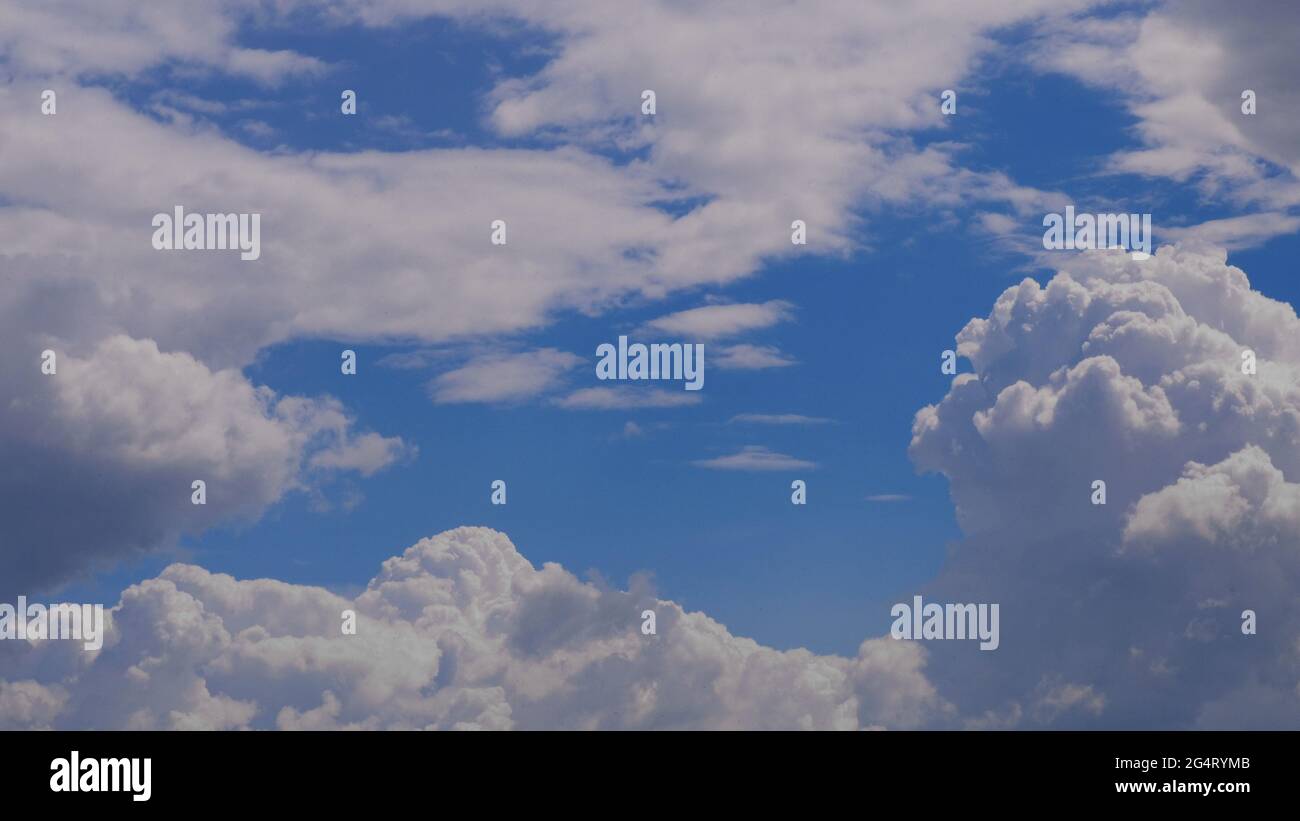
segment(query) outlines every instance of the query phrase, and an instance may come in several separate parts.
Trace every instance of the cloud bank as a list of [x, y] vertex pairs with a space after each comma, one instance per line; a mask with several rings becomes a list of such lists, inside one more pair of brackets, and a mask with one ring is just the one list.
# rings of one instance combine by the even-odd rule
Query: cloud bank
[[[460, 528], [423, 540], [389, 560], [355, 600], [322, 589], [263, 579], [243, 581], [180, 563], [126, 590], [108, 615], [108, 639], [99, 653], [83, 653], [64, 642], [0, 643], [0, 726], [25, 728], [324, 729], [589, 729], [748, 728], [843, 729], [917, 726], [947, 708], [924, 677], [925, 650], [887, 638], [864, 641], [854, 658], [816, 655], [804, 650], [781, 652], [732, 635], [716, 621], [657, 598], [640, 583], [623, 592], [581, 581], [554, 563], [536, 569], [500, 533], [484, 528]], [[341, 612], [351, 609], [358, 614], [357, 635], [343, 635]], [[656, 635], [643, 635], [641, 612], [656, 610]]]

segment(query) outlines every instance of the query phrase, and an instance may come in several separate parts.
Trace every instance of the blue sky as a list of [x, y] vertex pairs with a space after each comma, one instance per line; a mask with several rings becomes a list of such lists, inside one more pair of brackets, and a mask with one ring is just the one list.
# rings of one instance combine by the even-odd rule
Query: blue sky
[[[1227, 16], [1213, 0], [1062, 0], [552, 3], [505, 0], [229, 0], [136, 7], [127, 0], [71, 0], [58, 6], [0, 3], [0, 343], [0, 557], [0, 601], [21, 594], [104, 602], [112, 613], [103, 650], [72, 664], [58, 647], [0, 641], [0, 727], [411, 728], [1100, 728], [1277, 727], [1300, 723], [1300, 605], [1300, 318], [1300, 151], [1294, 7], [1244, 0]], [[599, 381], [597, 348], [620, 338], [704, 346], [705, 385]], [[1002, 607], [999, 647], [893, 635], [891, 607], [914, 597]], [[179, 205], [189, 212], [259, 213], [261, 254], [154, 248], [150, 219]], [[1150, 214], [1153, 255], [1047, 248], [1043, 220], [1072, 206], [1080, 213]], [[958, 375], [939, 367], [961, 333]], [[509, 223], [506, 247], [488, 242], [494, 219]], [[208, 481], [206, 505], [190, 504], [192, 480]], [[792, 220], [806, 220], [808, 245], [791, 244]], [[344, 88], [358, 93], [355, 117], [339, 111]], [[807, 482], [807, 505], [790, 504], [793, 480]], [[358, 374], [340, 373], [343, 350], [357, 352]], [[496, 479], [507, 482], [507, 505], [489, 502]], [[643, 89], [657, 92], [654, 116], [640, 112]], [[360, 632], [339, 629], [342, 612], [360, 615]], [[644, 609], [658, 611], [659, 632], [643, 632]]]
[[[897, 215], [878, 208], [860, 212], [861, 251], [773, 261], [734, 286], [695, 289], [592, 317], [561, 311], [547, 327], [510, 337], [520, 347], [556, 347], [585, 359], [572, 376], [573, 387], [593, 386], [596, 345], [636, 331], [644, 322], [715, 297], [731, 302], [790, 301], [794, 319], [756, 333], [747, 341], [776, 345], [799, 364], [756, 371], [709, 369], [702, 403], [687, 408], [567, 411], [538, 402], [438, 405], [425, 388], [441, 367], [404, 370], [380, 366], [383, 356], [424, 347], [325, 339], [292, 341], [264, 350], [246, 374], [282, 394], [335, 395], [370, 428], [403, 436], [420, 454], [372, 477], [343, 480], [324, 489], [324, 500], [293, 493], [258, 521], [185, 537], [180, 555], [240, 578], [265, 576], [348, 592], [361, 587], [383, 559], [425, 536], [466, 523], [504, 530], [537, 565], [554, 561], [577, 572], [592, 571], [621, 587], [636, 571], [652, 573], [659, 593], [768, 645], [851, 654], [864, 635], [885, 629], [889, 604], [908, 597], [936, 575], [948, 543], [960, 535], [942, 476], [918, 476], [906, 453], [913, 413], [943, 396], [948, 378], [939, 373], [939, 355], [969, 318], [986, 314], [999, 292], [1028, 274], [1045, 282], [1049, 272], [970, 224], [969, 215], [924, 208]], [[244, 45], [294, 49], [332, 63], [330, 73], [271, 89], [221, 76], [189, 78], [175, 71], [113, 84], [114, 93], [145, 110], [153, 94], [166, 86], [233, 107], [209, 118], [226, 136], [261, 151], [400, 151], [453, 146], [540, 147], [542, 138], [503, 139], [484, 126], [485, 96], [502, 77], [528, 77], [545, 63], [549, 37], [515, 27], [489, 32], [435, 19], [393, 29], [244, 32]], [[1133, 117], [1119, 101], [1058, 73], [1031, 74], [991, 61], [989, 70], [960, 91], [960, 117], [918, 137], [918, 142], [960, 140], [966, 167], [1003, 172], [1025, 186], [1069, 192], [1080, 211], [1112, 205], [1158, 213], [1157, 227], [1213, 219], [1231, 212], [1178, 184], [1103, 172], [1106, 155], [1136, 146]], [[1298, 289], [1287, 271], [1298, 242], [1293, 235], [1232, 255], [1266, 294], [1293, 301]], [[706, 470], [691, 464], [753, 444], [816, 463], [816, 469], [745, 472]], [[107, 599], [126, 584], [149, 577], [174, 558], [170, 553], [121, 567], [71, 591]], [[727, 421], [744, 413], [798, 414], [834, 420], [820, 425], [762, 425]], [[358, 351], [359, 375], [340, 375], [338, 353], [348, 346]], [[359, 92], [359, 116], [339, 116], [340, 89]], [[508, 505], [489, 505], [489, 483], [498, 478], [508, 482]], [[790, 505], [790, 481], [808, 482], [808, 506]], [[376, 124], [383, 117], [405, 118], [401, 133]], [[270, 125], [274, 133], [249, 133], [250, 119]], [[645, 429], [640, 437], [623, 435], [628, 421]], [[867, 501], [883, 493], [907, 496], [901, 501]], [[1007, 32], [1006, 48], [1016, 50], [1017, 33]], [[631, 157], [606, 150], [619, 163]]]

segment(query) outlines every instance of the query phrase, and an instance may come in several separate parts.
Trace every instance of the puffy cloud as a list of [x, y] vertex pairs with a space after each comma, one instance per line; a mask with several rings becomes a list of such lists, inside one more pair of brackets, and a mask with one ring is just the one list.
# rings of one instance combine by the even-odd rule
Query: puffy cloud
[[[353, 423], [335, 400], [277, 395], [266, 387], [255, 387], [234, 369], [214, 371], [184, 353], [163, 353], [153, 341], [112, 335], [83, 356], [66, 353], [58, 359], [55, 375], [41, 375], [36, 357], [5, 365], [4, 378], [23, 387], [1, 411], [0, 451], [5, 453], [7, 469], [0, 474], [0, 492], [5, 497], [6, 548], [0, 551], [0, 594], [26, 593], [131, 554], [166, 546], [184, 532], [196, 533], [222, 520], [254, 518], [289, 491], [316, 485], [337, 469], [374, 473], [409, 451], [401, 439], [353, 432]], [[206, 482], [207, 505], [191, 505], [192, 481]]]
[[[946, 475], [965, 536], [926, 595], [933, 600], [999, 602], [1002, 616], [1000, 649], [989, 660], [952, 647], [934, 647], [928, 676], [974, 726], [1038, 725], [1110, 727], [1293, 726], [1300, 722], [1300, 608], [1293, 593], [1300, 576], [1300, 324], [1292, 308], [1252, 290], [1244, 272], [1226, 264], [1223, 252], [1165, 246], [1146, 262], [1108, 251], [1074, 255], [1044, 287], [1030, 279], [1005, 290], [987, 318], [975, 318], [957, 335], [958, 350], [976, 370], [955, 377], [944, 400], [916, 414], [910, 453], [918, 468]], [[1243, 636], [1240, 613], [1252, 608], [1269, 627]], [[1250, 348], [1259, 357], [1257, 374], [1243, 373], [1241, 353]], [[1237, 708], [1266, 694], [1272, 714]], [[1093, 481], [1106, 481], [1106, 505], [1091, 504]]]
[[[532, 728], [780, 728], [839, 729], [916, 726], [944, 717], [949, 709], [925, 678], [925, 649], [885, 638], [864, 640], [855, 658], [816, 655], [805, 650], [778, 651], [732, 635], [718, 622], [655, 597], [638, 579], [627, 592], [582, 582], [554, 563], [535, 569], [501, 533], [482, 528], [462, 528], [425, 539], [385, 563], [363, 592], [352, 600], [321, 589], [264, 579], [243, 581], [180, 563], [126, 590], [108, 616], [108, 636], [102, 651], [87, 653], [50, 640], [0, 648], [0, 716], [12, 727], [145, 728], [375, 728], [479, 729]], [[357, 612], [357, 635], [342, 634], [342, 611]], [[656, 635], [643, 635], [641, 612], [656, 611]]]

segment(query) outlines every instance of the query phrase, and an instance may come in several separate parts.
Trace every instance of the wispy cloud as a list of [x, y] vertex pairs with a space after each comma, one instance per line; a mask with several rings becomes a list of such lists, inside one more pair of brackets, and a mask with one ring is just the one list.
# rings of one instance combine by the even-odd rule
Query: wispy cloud
[[677, 312], [652, 320], [645, 325], [647, 329], [684, 336], [693, 339], [717, 339], [768, 327], [787, 320], [792, 316], [793, 306], [787, 301], [773, 300], [763, 303], [741, 303], [709, 305]]
[[556, 405], [565, 409], [582, 410], [605, 410], [639, 408], [657, 408], [676, 407], [696, 404], [701, 400], [697, 393], [677, 392], [654, 388], [636, 388], [628, 386], [596, 387], [580, 389], [556, 401]]
[[771, 414], [745, 413], [734, 416], [728, 420], [728, 424], [740, 422], [745, 423], [781, 425], [818, 425], [831, 423], [836, 420], [823, 417], [815, 417], [797, 414]]
[[744, 471], [773, 471], [793, 469], [813, 469], [817, 467], [816, 463], [772, 451], [764, 446], [756, 445], [747, 445], [735, 454], [703, 460], [697, 460], [692, 463], [696, 466], [710, 469]]
[[763, 346], [748, 344], [738, 344], [722, 347], [713, 357], [713, 363], [719, 368], [737, 370], [758, 370], [791, 366], [797, 364], [797, 360], [785, 354], [774, 346]]
[[913, 496], [902, 494], [879, 494], [865, 497], [867, 501], [878, 503], [892, 503], [912, 500]]
[[436, 377], [429, 385], [430, 395], [436, 403], [501, 402], [523, 400], [540, 394], [551, 388], [563, 374], [582, 361], [575, 355], [551, 347], [528, 352], [509, 354], [491, 354], [479, 357], [459, 368]]

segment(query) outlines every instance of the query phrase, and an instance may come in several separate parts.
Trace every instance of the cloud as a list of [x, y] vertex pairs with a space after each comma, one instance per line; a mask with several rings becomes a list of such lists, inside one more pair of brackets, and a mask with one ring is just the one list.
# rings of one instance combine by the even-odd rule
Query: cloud
[[[930, 663], [930, 679], [975, 726], [991, 717], [1020, 726], [1168, 728], [1300, 726], [1300, 656], [1293, 637], [1300, 633], [1300, 607], [1292, 592], [1300, 581], [1300, 489], [1286, 477], [1300, 476], [1300, 325], [1292, 308], [1252, 290], [1244, 271], [1226, 264], [1224, 251], [1165, 246], [1143, 263], [1105, 252], [1077, 255], [1044, 286], [1029, 279], [1004, 291], [987, 317], [972, 319], [957, 337], [958, 352], [972, 361], [974, 372], [956, 377], [943, 401], [917, 412], [909, 454], [919, 469], [945, 475], [964, 535], [926, 595], [931, 600], [999, 602], [1003, 621], [996, 665], [936, 644]], [[1242, 635], [1240, 613], [1248, 608], [1269, 615], [1270, 628], [1252, 636]], [[1241, 353], [1248, 348], [1258, 354], [1258, 373], [1243, 373]], [[1093, 481], [1106, 482], [1106, 505], [1092, 505]], [[1267, 718], [1247, 704], [1252, 700], [1274, 706]]]
[[1211, 220], [1187, 227], [1162, 227], [1162, 233], [1173, 241], [1189, 245], [1198, 243], [1225, 248], [1231, 251], [1255, 246], [1275, 236], [1294, 233], [1300, 226], [1300, 217], [1271, 212]]
[[912, 499], [911, 495], [899, 494], [878, 494], [865, 497], [867, 501], [878, 503], [893, 503], [897, 502], [908, 501]]
[[353, 437], [350, 442], [334, 449], [318, 452], [311, 457], [310, 463], [313, 467], [336, 470], [354, 470], [365, 476], [369, 476], [401, 460], [415, 457], [419, 450], [413, 445], [409, 445], [394, 437], [386, 437], [372, 432]]
[[748, 344], [739, 344], [723, 347], [720, 354], [714, 356], [713, 361], [719, 368], [738, 370], [758, 370], [791, 366], [798, 362], [773, 346], [760, 346]]
[[131, 75], [168, 61], [242, 75], [266, 84], [276, 84], [289, 74], [318, 74], [325, 66], [319, 60], [289, 51], [240, 48], [233, 43], [236, 27], [257, 8], [252, 2], [170, 4], [142, 14], [132, 3], [115, 0], [72, 2], [54, 8], [8, 0], [0, 3], [0, 14], [7, 22], [0, 36], [0, 56], [8, 70], [37, 75]]
[[792, 318], [793, 305], [779, 299], [763, 303], [742, 303], [709, 305], [677, 312], [647, 322], [648, 329], [693, 340], [708, 340], [732, 336], [759, 329], [766, 328]]
[[750, 471], [774, 471], [796, 469], [816, 469], [816, 463], [775, 452], [763, 446], [755, 445], [747, 445], [735, 454], [692, 462], [699, 467], [721, 470]]
[[831, 423], [835, 421], [828, 418], [807, 416], [798, 414], [768, 414], [746, 413], [733, 416], [728, 423], [744, 422], [748, 423], [782, 425], [818, 425]]
[[[1296, 231], [1294, 215], [1280, 211], [1300, 204], [1300, 142], [1292, 125], [1300, 115], [1300, 97], [1291, 81], [1300, 65], [1290, 44], [1300, 35], [1300, 10], [1289, 4], [1250, 2], [1226, 19], [1217, 4], [1203, 0], [1175, 0], [1156, 7], [1143, 16], [1125, 15], [1115, 19], [1056, 19], [1045, 25], [1030, 61], [1040, 68], [1066, 72], [1089, 84], [1115, 94], [1137, 120], [1138, 147], [1122, 149], [1110, 157], [1110, 171], [1194, 182], [1211, 198], [1264, 208], [1264, 212], [1213, 222], [1198, 231], [1207, 240], [1234, 247], [1257, 244], [1270, 237]], [[1256, 93], [1256, 114], [1242, 113], [1244, 90]]]
[[[113, 335], [82, 356], [61, 352], [54, 375], [42, 375], [27, 356], [0, 367], [3, 383], [21, 387], [5, 407], [7, 425], [0, 432], [0, 448], [9, 469], [0, 473], [0, 494], [5, 500], [6, 549], [0, 552], [0, 594], [28, 593], [115, 560], [171, 545], [182, 532], [195, 533], [221, 521], [253, 519], [289, 491], [312, 489], [337, 469], [374, 473], [409, 451], [401, 439], [353, 431], [353, 423], [337, 400], [277, 395], [266, 387], [255, 387], [234, 369], [213, 371], [184, 353], [163, 353], [153, 341]], [[191, 482], [201, 479], [207, 483], [207, 505], [191, 505]]]
[[581, 363], [581, 359], [575, 355], [551, 347], [520, 353], [483, 355], [472, 360], [466, 365], [438, 376], [430, 384], [430, 393], [436, 403], [442, 404], [455, 403], [516, 401], [533, 397], [550, 389], [569, 371]]
[[696, 404], [701, 401], [697, 392], [674, 391], [658, 388], [647, 388], [628, 386], [592, 387], [577, 390], [555, 402], [558, 407], [574, 410], [606, 410], [644, 408], [669, 408]]
[[[885, 637], [865, 640], [854, 658], [775, 650], [734, 635], [702, 613], [687, 613], [671, 601], [659, 599], [637, 579], [627, 592], [582, 582], [554, 563], [536, 569], [501, 533], [482, 528], [460, 528], [421, 541], [386, 562], [360, 595], [349, 599], [319, 588], [264, 579], [240, 580], [181, 563], [123, 591], [118, 605], [106, 613], [107, 637], [102, 651], [87, 654], [70, 642], [4, 642], [0, 649], [0, 722], [8, 728], [179, 729], [679, 729], [916, 727], [947, 715], [948, 707], [925, 679], [925, 648]], [[356, 636], [341, 634], [341, 614], [350, 608], [358, 615]], [[643, 635], [641, 612], [656, 612], [656, 635]]]
[[[274, 420], [267, 452], [246, 458], [247, 443], [266, 435], [253, 413], [241, 414], [222, 456], [248, 464], [198, 460], [186, 448], [135, 443], [163, 484], [143, 480], [114, 435], [88, 439], [77, 416], [32, 413], [30, 363], [45, 346], [83, 359], [112, 337], [149, 341], [230, 382], [267, 347], [300, 338], [436, 344], [537, 330], [565, 312], [602, 313], [633, 299], [659, 299], [681, 290], [721, 286], [751, 274], [766, 261], [805, 252], [846, 254], [861, 244], [860, 215], [884, 204], [992, 201], [1014, 205], [1032, 194], [1000, 175], [958, 171], [951, 147], [914, 145], [910, 133], [944, 127], [933, 92], [955, 84], [994, 44], [989, 33], [1007, 25], [1066, 13], [1084, 4], [1040, 1], [864, 14], [857, 3], [714, 10], [648, 1], [628, 10], [521, 3], [262, 3], [182, 4], [141, 14], [121, 3], [71, 0], [54, 10], [2, 2], [0, 109], [24, 114], [0, 119], [6, 162], [0, 165], [0, 239], [8, 274], [0, 301], [0, 343], [22, 355], [0, 370], [0, 393], [20, 401], [0, 408], [4, 464], [28, 464], [48, 489], [63, 475], [96, 477], [111, 493], [81, 497], [65, 513], [83, 524], [17, 513], [25, 540], [42, 546], [39, 577], [52, 581], [85, 566], [79, 542], [98, 532], [86, 510], [109, 510], [100, 557], [121, 556], [165, 542], [180, 530], [209, 526], [219, 517], [172, 511], [157, 493], [200, 468], [251, 476], [246, 491], [223, 491], [202, 513], [254, 516], [297, 482], [300, 465], [372, 467], [395, 452], [366, 439], [328, 458], [303, 452], [298, 420]], [[551, 59], [531, 77], [502, 77], [484, 102], [497, 136], [542, 148], [447, 148], [413, 151], [253, 150], [201, 121], [214, 107], [159, 85], [194, 76], [237, 76], [265, 84], [299, 81], [329, 69], [318, 57], [262, 46], [277, 25], [397, 27], [414, 19], [449, 16], [477, 26], [512, 20], [556, 39]], [[159, 252], [148, 246], [151, 216], [180, 204], [191, 212], [258, 213], [263, 230], [260, 260], [232, 263], [231, 254]], [[434, 383], [434, 395], [450, 401], [504, 401], [533, 389], [558, 365], [549, 359], [532, 375], [464, 372]], [[560, 399], [560, 407], [640, 407], [690, 404], [699, 398], [590, 389]], [[184, 418], [201, 431], [230, 422], [220, 401], [187, 406]], [[635, 112], [647, 82], [660, 94], [660, 119], [647, 124]], [[130, 103], [147, 79], [146, 105], [200, 114], [160, 118]], [[36, 100], [57, 79], [59, 115], [39, 116]], [[810, 247], [791, 246], [788, 227], [796, 216], [809, 224]], [[488, 227], [498, 218], [508, 222], [509, 245], [491, 246]], [[52, 444], [47, 465], [34, 443], [76, 442], [74, 449]], [[26, 560], [6, 544], [5, 567]], [[783, 48], [770, 48], [773, 28], [783, 31]]]

